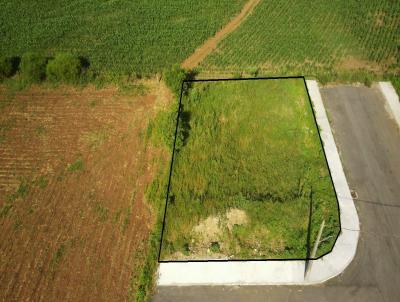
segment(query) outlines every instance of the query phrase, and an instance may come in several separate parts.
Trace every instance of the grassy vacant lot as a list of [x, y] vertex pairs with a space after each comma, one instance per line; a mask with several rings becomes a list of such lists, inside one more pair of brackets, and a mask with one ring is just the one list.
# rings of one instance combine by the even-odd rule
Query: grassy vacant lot
[[382, 1], [374, 0], [361, 2], [356, 0], [324, 1], [304, 1], [271, 0], [261, 2], [239, 28], [222, 42], [216, 51], [207, 58], [203, 65], [204, 71], [253, 71], [258, 68], [263, 71], [270, 74], [333, 74], [353, 70], [362, 70], [379, 73], [399, 71], [400, 13], [400, 2], [388, 0]]
[[318, 256], [330, 249], [339, 230], [337, 203], [304, 84], [302, 79], [282, 80], [232, 81], [206, 83], [198, 81], [182, 101], [182, 110], [178, 132], [183, 141], [178, 140], [172, 175], [161, 254], [161, 260], [208, 259], [231, 258], [235, 259], [272, 258], [299, 258], [306, 257], [308, 218], [310, 198], [313, 202], [311, 241], [315, 241], [316, 235], [323, 218], [327, 224], [322, 237], [333, 236], [318, 250]]
[[200, 44], [224, 25], [236, 13], [240, 10], [245, 0], [207, 0], [203, 1], [185, 0], [163, 1], [157, 0], [135, 1], [126, 0], [106, 1], [80, 0], [30, 0], [20, 1], [6, 0], [0, 2], [0, 55], [9, 56], [21, 55], [27, 51], [40, 51], [47, 55], [54, 55], [55, 51], [69, 51], [88, 58], [96, 70], [117, 73], [133, 72], [150, 73], [159, 71], [163, 68], [182, 61], [194, 51]]
[[157, 211], [156, 205], [147, 202], [145, 196], [146, 187], [157, 172], [160, 161], [166, 157], [165, 151], [150, 145], [144, 136], [149, 119], [170, 101], [170, 94], [161, 83], [154, 81], [142, 81], [129, 90], [120, 91], [113, 87], [97, 90], [92, 87], [81, 89], [66, 87], [51, 89], [36, 86], [16, 93], [0, 85], [0, 301], [111, 301], [142, 301], [148, 294], [152, 273], [145, 267], [149, 250], [149, 234], [153, 230]]

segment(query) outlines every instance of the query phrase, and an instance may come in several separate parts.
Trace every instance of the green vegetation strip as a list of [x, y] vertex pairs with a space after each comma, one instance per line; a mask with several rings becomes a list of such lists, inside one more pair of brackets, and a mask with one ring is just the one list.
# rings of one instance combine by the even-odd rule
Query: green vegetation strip
[[[192, 83], [192, 87], [182, 100], [172, 173], [160, 257], [161, 261], [181, 260], [230, 259], [272, 259], [307, 258], [307, 252], [314, 241], [322, 221], [326, 223], [323, 238], [327, 238], [318, 249], [317, 257], [331, 250], [340, 228], [338, 208], [336, 197], [324, 155], [303, 79], [275, 80], [248, 80]], [[313, 205], [310, 229], [310, 241], [307, 236], [309, 229], [309, 213], [311, 201]]]

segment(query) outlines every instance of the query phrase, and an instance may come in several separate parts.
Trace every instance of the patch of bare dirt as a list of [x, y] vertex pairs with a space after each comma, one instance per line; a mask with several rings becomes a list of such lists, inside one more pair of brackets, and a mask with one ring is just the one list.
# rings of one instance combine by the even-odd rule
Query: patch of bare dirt
[[261, 0], [249, 0], [244, 6], [239, 14], [236, 16], [218, 32], [214, 36], [210, 38], [201, 46], [190, 56], [181, 64], [183, 68], [191, 69], [196, 67], [201, 62], [212, 52], [216, 49], [219, 42], [223, 40], [226, 36], [238, 28], [239, 26], [249, 14], [250, 14], [260, 1]]
[[380, 11], [374, 14], [375, 25], [376, 27], [380, 27], [384, 26], [385, 20], [385, 18], [386, 14], [384, 12]]
[[248, 223], [248, 219], [247, 215], [245, 211], [240, 209], [230, 209], [227, 213], [226, 215], [227, 219], [227, 226], [230, 231], [231, 231], [234, 225], [241, 225], [246, 224]]
[[[165, 155], [159, 150], [149, 147], [145, 142], [145, 130], [149, 120], [164, 103], [168, 101], [169, 96], [164, 94], [165, 87], [155, 81], [148, 81], [146, 95], [120, 94], [115, 87], [98, 90], [92, 87], [81, 90], [65, 87], [53, 90], [37, 87], [8, 96], [4, 87], [0, 89], [0, 136], [0, 210], [0, 301], [127, 301], [132, 276], [137, 276], [137, 270], [144, 256], [147, 241], [154, 219], [144, 195], [146, 186], [152, 179], [156, 169], [155, 158]], [[87, 136], [95, 138], [95, 147], [87, 141]], [[102, 134], [103, 129], [108, 129], [106, 133]]]
[[358, 70], [362, 69], [379, 73], [382, 72], [382, 65], [378, 64], [378, 63], [353, 57], [354, 56], [350, 56], [345, 58], [338, 64], [338, 68], [344, 70]]
[[[224, 247], [227, 243], [222, 240], [224, 232], [233, 230], [234, 225], [242, 225], [248, 223], [248, 216], [244, 210], [234, 208], [229, 210], [224, 214], [220, 216], [210, 216], [203, 220], [197, 225], [193, 229], [194, 238], [190, 244], [190, 251], [189, 255], [184, 255], [181, 253], [175, 253], [172, 257], [175, 259], [183, 260], [188, 259], [207, 259], [211, 257], [214, 259], [227, 259], [229, 255], [225, 255], [223, 252]], [[220, 247], [220, 251], [212, 251], [211, 246], [216, 243]]]
[[211, 216], [200, 222], [197, 226], [194, 227], [194, 232], [198, 234], [201, 239], [202, 243], [207, 245], [213, 241], [218, 241], [218, 238], [221, 232], [219, 225], [220, 219], [219, 221], [219, 217]]

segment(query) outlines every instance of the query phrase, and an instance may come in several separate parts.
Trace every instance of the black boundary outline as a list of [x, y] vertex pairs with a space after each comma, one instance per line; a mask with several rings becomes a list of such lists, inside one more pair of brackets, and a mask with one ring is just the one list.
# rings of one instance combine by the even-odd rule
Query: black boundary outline
[[[228, 78], [206, 79], [201, 79], [183, 80], [181, 84], [181, 88], [178, 108], [172, 153], [170, 167], [167, 189], [164, 211], [163, 222], [160, 241], [158, 257], [158, 263], [180, 263], [203, 262], [235, 262], [258, 261], [306, 261], [306, 267], [309, 260], [317, 260], [331, 253], [336, 244], [338, 238], [342, 231], [341, 224], [341, 215], [336, 187], [333, 182], [331, 170], [328, 162], [315, 113], [314, 108], [304, 76], [277, 76], [275, 77], [262, 77], [240, 78]], [[172, 173], [173, 163], [175, 152], [176, 139], [179, 123], [179, 119], [181, 111], [184, 84], [195, 82], [208, 82], [231, 81], [262, 80], [280, 80], [283, 79], [302, 79], [306, 90], [314, 121], [318, 134], [320, 143], [328, 169], [331, 182], [335, 194], [337, 206], [339, 222], [339, 231], [337, 234], [333, 244], [331, 250], [318, 257], [314, 258], [309, 257], [310, 242], [307, 242], [307, 256], [304, 258], [288, 258], [282, 259], [278, 258], [256, 259], [215, 259], [181, 260], [161, 260], [161, 251], [163, 239], [168, 202]], [[309, 238], [310, 230], [311, 216], [309, 217], [308, 236]], [[310, 205], [310, 215], [312, 212], [312, 205]]]

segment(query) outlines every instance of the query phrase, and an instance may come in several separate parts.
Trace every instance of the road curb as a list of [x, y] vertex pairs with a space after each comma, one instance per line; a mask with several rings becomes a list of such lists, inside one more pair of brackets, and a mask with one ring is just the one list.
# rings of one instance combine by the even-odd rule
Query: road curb
[[322, 100], [318, 85], [316, 81], [311, 80], [306, 82], [307, 87], [313, 106], [321, 137], [339, 202], [341, 225], [341, 232], [331, 252], [320, 259], [312, 261], [312, 266], [305, 279], [305, 261], [246, 261], [224, 262], [188, 262], [160, 263], [157, 281], [158, 286], [182, 286], [205, 285], [286, 285], [291, 284], [304, 285], [321, 283], [342, 273], [355, 256], [359, 237], [359, 222], [357, 212], [347, 182]]
[[331, 171], [332, 179], [337, 193], [340, 211], [341, 225], [341, 232], [335, 245], [332, 252], [318, 260], [313, 261], [313, 267], [309, 274], [305, 284], [314, 284], [323, 282], [340, 274], [351, 262], [355, 256], [359, 237], [359, 221], [358, 216], [351, 194], [336, 145], [318, 86], [318, 83], [314, 80], [307, 80], [306, 83], [313, 106], [318, 126], [320, 127], [320, 132], [329, 167]]
[[381, 92], [383, 95], [386, 102], [385, 108], [389, 115], [394, 118], [400, 128], [400, 106], [399, 97], [396, 92], [396, 91], [392, 85], [391, 82], [378, 82], [378, 87]]

